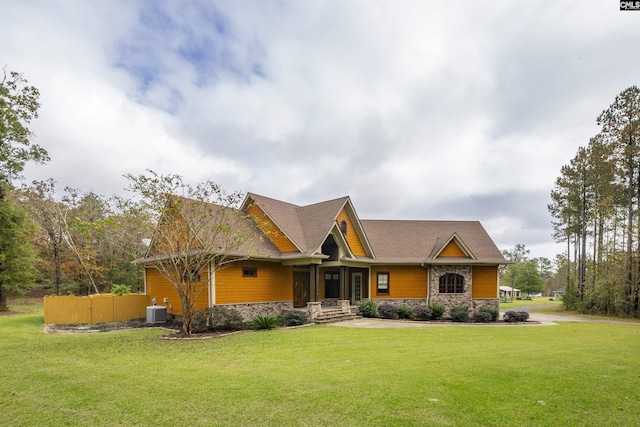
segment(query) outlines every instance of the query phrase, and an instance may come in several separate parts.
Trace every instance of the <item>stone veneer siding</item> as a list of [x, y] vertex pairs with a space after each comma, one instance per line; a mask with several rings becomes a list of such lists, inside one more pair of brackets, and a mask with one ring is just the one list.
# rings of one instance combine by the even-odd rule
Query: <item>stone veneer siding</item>
[[413, 307], [420, 306], [426, 306], [427, 302], [426, 298], [408, 299], [400, 299], [402, 298], [394, 299], [383, 299], [377, 298], [371, 300], [379, 306], [383, 304], [389, 304], [395, 306], [409, 306]]
[[[429, 289], [429, 304], [439, 304], [444, 305], [446, 309], [446, 314], [453, 306], [469, 306], [471, 316], [482, 307], [499, 308], [499, 298], [479, 299], [472, 299], [472, 266], [451, 266], [431, 266]], [[458, 274], [464, 277], [464, 293], [439, 293], [439, 280], [441, 276], [449, 273]]]
[[247, 321], [252, 319], [258, 315], [282, 315], [285, 310], [294, 310], [293, 301], [279, 301], [277, 302], [244, 303], [232, 304], [218, 304], [214, 306], [237, 310], [242, 315], [244, 320]]

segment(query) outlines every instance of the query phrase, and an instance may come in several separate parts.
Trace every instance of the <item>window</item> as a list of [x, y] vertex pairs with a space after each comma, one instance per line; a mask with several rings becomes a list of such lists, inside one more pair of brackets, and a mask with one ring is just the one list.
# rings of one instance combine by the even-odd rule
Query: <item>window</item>
[[346, 235], [347, 233], [347, 224], [345, 220], [342, 220], [340, 223], [340, 229], [343, 235]]
[[257, 268], [253, 267], [243, 267], [242, 270], [242, 277], [257, 277]]
[[324, 275], [325, 281], [324, 285], [325, 287], [325, 298], [340, 298], [340, 278], [339, 273], [329, 273], [329, 272]]
[[378, 273], [377, 274], [377, 294], [380, 295], [389, 295], [389, 273], [387, 272], [380, 272]]
[[449, 273], [444, 275], [440, 276], [439, 281], [439, 293], [464, 293], [464, 276], [457, 274]]

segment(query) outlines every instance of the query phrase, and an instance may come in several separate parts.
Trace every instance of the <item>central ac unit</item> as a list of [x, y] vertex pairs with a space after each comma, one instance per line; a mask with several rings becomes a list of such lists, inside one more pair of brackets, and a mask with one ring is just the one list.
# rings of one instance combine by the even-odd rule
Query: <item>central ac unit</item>
[[167, 320], [167, 310], [166, 306], [148, 306], [146, 309], [146, 319], [147, 323], [165, 323]]

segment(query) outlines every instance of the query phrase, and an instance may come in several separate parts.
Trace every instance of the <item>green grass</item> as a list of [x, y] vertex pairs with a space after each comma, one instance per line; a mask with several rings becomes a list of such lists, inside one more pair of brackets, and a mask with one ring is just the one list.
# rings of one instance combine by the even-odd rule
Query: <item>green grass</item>
[[505, 302], [507, 303], [501, 302], [500, 306], [501, 309], [510, 309], [514, 308], [514, 309], [525, 306], [531, 306], [548, 305], [561, 306], [562, 302], [560, 301], [552, 301], [547, 297], [542, 297], [540, 298], [534, 298], [530, 300], [515, 300], [512, 302]]
[[491, 326], [455, 326], [402, 329], [356, 329], [326, 326], [248, 332], [217, 339], [197, 341], [168, 341], [157, 339], [165, 331], [153, 329], [70, 335], [44, 335], [42, 314], [38, 311], [9, 317], [0, 315], [0, 426], [110, 425], [275, 426], [540, 426], [634, 426], [640, 417], [638, 361], [640, 357], [640, 326], [596, 323], [567, 323], [551, 327]]

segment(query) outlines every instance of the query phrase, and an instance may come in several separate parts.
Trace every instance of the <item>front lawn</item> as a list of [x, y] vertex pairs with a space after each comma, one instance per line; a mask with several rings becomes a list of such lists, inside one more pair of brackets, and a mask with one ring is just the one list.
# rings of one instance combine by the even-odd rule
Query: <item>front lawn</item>
[[530, 300], [515, 300], [512, 302], [500, 302], [500, 309], [512, 309], [521, 307], [526, 306], [561, 306], [563, 302], [559, 301], [551, 301], [549, 297], [543, 297], [539, 298], [533, 298]]
[[635, 425], [640, 417], [638, 362], [640, 358], [640, 326], [593, 323], [566, 323], [559, 326], [438, 326], [404, 329], [356, 329], [320, 325], [302, 328], [242, 333], [218, 339], [195, 341], [168, 341], [157, 339], [164, 331], [155, 329], [64, 335], [44, 335], [41, 312], [0, 318], [0, 426], [108, 425], [275, 426], [402, 426], [411, 425], [510, 426]]

